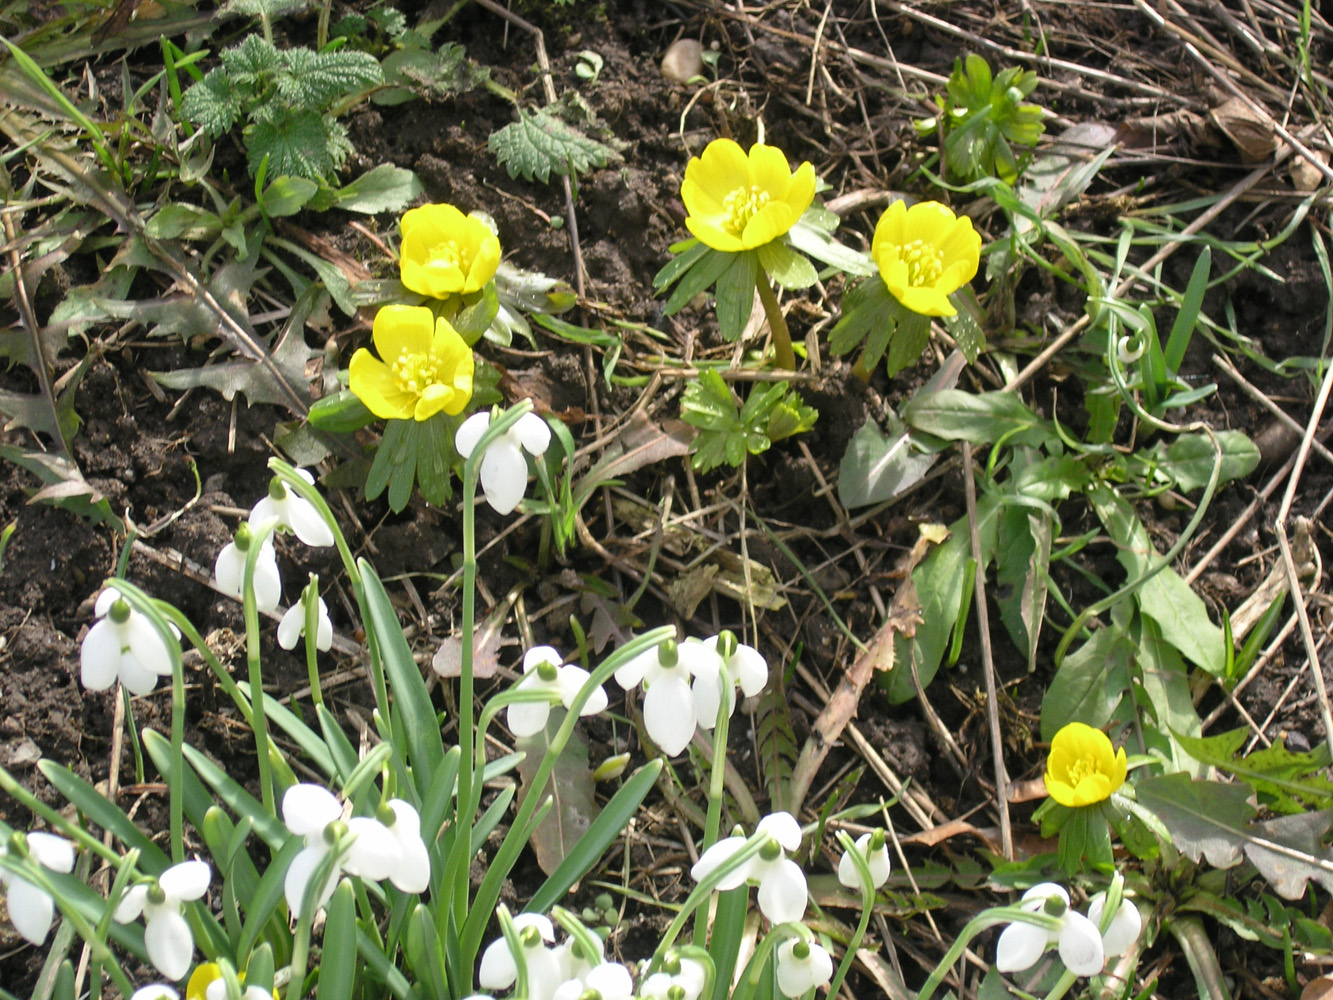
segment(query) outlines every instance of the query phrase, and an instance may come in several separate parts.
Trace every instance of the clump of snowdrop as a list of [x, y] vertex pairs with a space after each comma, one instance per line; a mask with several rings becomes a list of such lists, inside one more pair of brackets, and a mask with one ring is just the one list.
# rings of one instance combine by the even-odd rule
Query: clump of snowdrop
[[[248, 522], [249, 527], [257, 532], [261, 525], [270, 524], [293, 533], [305, 544], [312, 547], [325, 547], [333, 545], [335, 541], [332, 529], [312, 503], [294, 492], [278, 477], [271, 480], [268, 495], [259, 500], [252, 509]], [[296, 472], [313, 485], [314, 477], [303, 469]]]
[[[304, 601], [295, 602], [284, 614], [277, 628], [277, 640], [280, 647], [287, 650], [294, 649], [305, 634], [306, 626], [306, 609]], [[318, 605], [317, 611], [316, 648], [325, 653], [332, 647], [333, 635], [333, 628], [326, 603], [322, 598], [316, 598]]]
[[833, 963], [829, 952], [817, 943], [797, 937], [783, 941], [776, 949], [776, 978], [780, 991], [789, 998], [799, 998], [814, 989], [826, 985], [833, 975]]
[[696, 691], [692, 684], [699, 684], [713, 693], [714, 720], [718, 699], [718, 676], [722, 662], [717, 651], [700, 642], [668, 640], [638, 655], [615, 671], [615, 681], [626, 691], [641, 684], [644, 688], [643, 717], [648, 734], [667, 756], [676, 756], [685, 749], [699, 724], [700, 716]]
[[[247, 555], [255, 536], [248, 523], [243, 523], [238, 528], [232, 541], [221, 550], [215, 562], [214, 581], [220, 591], [237, 600], [242, 598], [245, 566]], [[272, 535], [268, 533], [262, 541], [253, 578], [253, 587], [257, 609], [263, 614], [275, 610], [281, 601], [282, 585]]]
[[[763, 842], [757, 853], [731, 868], [717, 883], [717, 890], [725, 891], [747, 884], [758, 885], [758, 901], [761, 912], [774, 924], [800, 921], [804, 915], [808, 898], [808, 890], [804, 871], [786, 855], [799, 849], [802, 837], [800, 825], [790, 813], [777, 812], [761, 819], [756, 828], [755, 837], [763, 837]], [[701, 881], [730, 862], [751, 840], [738, 834], [722, 839], [707, 849], [690, 871], [695, 881]]]
[[[550, 1000], [556, 986], [564, 980], [561, 957], [553, 947], [555, 939], [554, 926], [547, 916], [525, 913], [514, 917], [513, 926], [520, 946], [528, 984], [530, 1000]], [[478, 973], [478, 984], [484, 989], [496, 991], [509, 989], [518, 979], [518, 961], [505, 938], [501, 937], [490, 944], [482, 955]]]
[[644, 978], [639, 987], [639, 996], [645, 1000], [699, 1000], [708, 982], [708, 971], [700, 962], [669, 952], [663, 965], [663, 969]]
[[[515, 690], [548, 692], [553, 700], [557, 699], [568, 709], [572, 708], [577, 695], [590, 676], [586, 670], [576, 665], [563, 663], [563, 656], [551, 646], [539, 646], [526, 651], [523, 661], [524, 675], [515, 686]], [[506, 712], [507, 725], [515, 737], [530, 737], [543, 730], [549, 717], [551, 702], [520, 702], [508, 706]], [[608, 699], [603, 687], [597, 686], [579, 712], [583, 716], [593, 715], [607, 709]]]
[[[420, 882], [423, 851], [406, 854], [399, 841], [415, 837], [419, 840], [419, 819], [407, 804], [391, 804], [395, 829], [391, 829], [377, 818], [360, 816], [342, 820], [343, 807], [329, 791], [318, 785], [303, 783], [288, 788], [282, 803], [284, 822], [291, 833], [304, 838], [306, 846], [293, 860], [285, 875], [284, 890], [292, 914], [301, 915], [308, 883], [325, 857], [336, 849], [338, 853], [328, 878], [316, 896], [315, 910], [322, 908], [331, 897], [342, 872], [376, 881], [391, 879], [396, 884], [415, 885]], [[429, 879], [429, 861], [426, 857], [425, 874]]]
[[85, 689], [97, 691], [109, 689], [117, 680], [133, 695], [145, 695], [153, 690], [159, 676], [170, 676], [172, 672], [172, 656], [162, 635], [147, 616], [135, 610], [121, 592], [108, 586], [98, 598], [94, 609], [98, 620], [85, 636], [81, 649], [81, 678]]
[[[54, 915], [54, 901], [48, 892], [19, 873], [0, 867], [0, 885], [6, 889], [6, 903], [11, 922], [20, 935], [34, 945], [41, 946], [50, 930]], [[39, 831], [26, 834], [14, 833], [4, 851], [9, 858], [28, 858], [50, 871], [64, 874], [72, 871], [75, 859], [74, 848], [70, 841], [55, 835]]]
[[145, 924], [144, 940], [149, 959], [163, 975], [172, 980], [180, 980], [189, 969], [194, 950], [194, 943], [190, 927], [182, 912], [185, 903], [202, 898], [207, 891], [211, 878], [211, 868], [205, 861], [191, 860], [174, 865], [162, 873], [154, 883], [133, 885], [125, 894], [113, 915], [118, 923], [128, 923], [143, 916]]
[[[500, 515], [510, 514], [525, 495], [529, 468], [523, 451], [536, 457], [545, 454], [551, 439], [551, 431], [548, 425], [533, 412], [522, 414], [500, 437], [490, 441], [481, 460], [480, 481], [487, 502]], [[469, 459], [492, 420], [490, 412], [472, 414], [455, 433], [455, 447], [464, 460]]]
[[1056, 883], [1041, 883], [1025, 891], [1019, 908], [1034, 913], [1043, 913], [1059, 919], [1059, 928], [1048, 929], [1024, 922], [1010, 923], [1001, 934], [997, 946], [996, 968], [1003, 972], [1025, 971], [1035, 965], [1050, 945], [1055, 943], [1061, 960], [1069, 971], [1080, 976], [1092, 976], [1101, 973], [1107, 957], [1120, 954], [1136, 940], [1141, 929], [1141, 915], [1131, 901], [1123, 898], [1103, 937], [1100, 926], [1107, 895], [1095, 897], [1087, 917], [1073, 909], [1066, 890]]
[[[884, 831], [880, 829], [863, 835], [855, 841], [854, 848], [866, 861], [870, 871], [873, 886], [877, 889], [883, 886], [887, 881], [891, 871], [891, 865]], [[850, 852], [845, 851], [839, 860], [838, 871], [839, 882], [847, 888], [861, 889], [861, 882], [857, 867]]]

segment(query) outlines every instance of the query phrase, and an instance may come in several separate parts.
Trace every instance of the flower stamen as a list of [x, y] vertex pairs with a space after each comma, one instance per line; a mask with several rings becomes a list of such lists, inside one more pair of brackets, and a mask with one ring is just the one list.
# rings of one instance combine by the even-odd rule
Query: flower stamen
[[723, 199], [723, 207], [727, 214], [727, 227], [737, 238], [741, 238], [750, 220], [770, 202], [771, 194], [755, 185], [737, 187]]

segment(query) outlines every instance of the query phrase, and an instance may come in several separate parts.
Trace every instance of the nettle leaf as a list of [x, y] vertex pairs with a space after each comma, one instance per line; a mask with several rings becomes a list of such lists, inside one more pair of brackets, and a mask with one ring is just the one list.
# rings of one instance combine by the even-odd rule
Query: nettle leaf
[[276, 19], [284, 15], [301, 9], [307, 6], [307, 0], [228, 0], [219, 10], [220, 15], [233, 15], [247, 17], [264, 17], [270, 20]]
[[384, 81], [381, 69], [374, 56], [358, 51], [315, 52], [305, 47], [285, 51], [285, 69], [277, 78], [277, 98], [290, 108], [320, 109], [340, 98], [378, 85]]
[[1322, 774], [1329, 764], [1328, 746], [1322, 743], [1314, 750], [1303, 752], [1290, 751], [1282, 740], [1247, 755], [1241, 755], [1240, 750], [1250, 735], [1250, 730], [1244, 727], [1206, 738], [1176, 733], [1175, 738], [1188, 753], [1202, 763], [1234, 775], [1249, 784], [1265, 798], [1265, 805], [1277, 812], [1300, 813], [1308, 808], [1325, 809], [1333, 805], [1333, 783]]
[[243, 108], [243, 97], [226, 71], [216, 67], [200, 81], [188, 88], [182, 96], [181, 115], [207, 131], [215, 137], [228, 133], [240, 118]]
[[613, 148], [587, 136], [544, 108], [532, 113], [519, 112], [519, 119], [489, 135], [488, 143], [498, 162], [508, 170], [510, 176], [547, 183], [552, 173], [559, 175], [584, 172], [622, 158]]
[[267, 156], [269, 161], [268, 172], [274, 175], [284, 174], [318, 180], [333, 173], [347, 153], [339, 155], [334, 130], [336, 125], [316, 111], [306, 111], [294, 116], [281, 115], [273, 120], [255, 122], [247, 131], [246, 142], [252, 173]]
[[273, 44], [259, 35], [250, 34], [238, 45], [223, 51], [220, 56], [224, 68], [231, 77], [234, 85], [240, 88], [262, 86], [271, 74], [278, 72], [284, 65], [283, 56]]

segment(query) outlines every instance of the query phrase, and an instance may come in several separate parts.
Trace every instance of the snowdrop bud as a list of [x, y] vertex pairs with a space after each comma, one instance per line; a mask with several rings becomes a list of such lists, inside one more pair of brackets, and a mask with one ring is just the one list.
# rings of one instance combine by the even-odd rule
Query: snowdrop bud
[[[294, 533], [303, 543], [312, 547], [326, 547], [334, 544], [335, 539], [331, 528], [312, 504], [289, 489], [280, 478], [275, 477], [270, 481], [269, 493], [255, 505], [249, 518], [250, 527], [257, 528], [261, 523], [271, 522]], [[313, 485], [314, 477], [304, 470], [297, 470], [299, 475]]]
[[[877, 830], [863, 835], [855, 841], [854, 849], [864, 857], [870, 870], [872, 883], [875, 888], [881, 888], [890, 876], [891, 866], [883, 831]], [[846, 887], [859, 890], [861, 886], [860, 876], [854, 861], [848, 852], [844, 852], [839, 862], [838, 871], [839, 882]]]
[[1122, 365], [1128, 365], [1138, 360], [1144, 354], [1146, 347], [1145, 338], [1141, 335], [1137, 334], [1119, 338], [1117, 342], [1117, 356]]

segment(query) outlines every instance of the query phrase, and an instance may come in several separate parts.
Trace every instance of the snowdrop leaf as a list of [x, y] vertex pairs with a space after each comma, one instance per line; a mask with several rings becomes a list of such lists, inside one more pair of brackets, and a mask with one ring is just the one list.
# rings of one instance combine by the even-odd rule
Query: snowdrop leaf
[[275, 855], [260, 880], [256, 889], [247, 900], [245, 910], [246, 916], [236, 953], [245, 955], [253, 948], [283, 900], [285, 875], [292, 862], [304, 848], [302, 838], [292, 836]]
[[602, 857], [605, 851], [621, 834], [656, 781], [665, 762], [659, 758], [639, 769], [624, 783], [589, 826], [584, 836], [575, 844], [527, 905], [535, 912], [544, 912], [561, 899], [573, 884], [582, 879]]
[[[303, 757], [317, 766], [326, 778], [332, 779], [337, 773], [337, 769], [325, 739], [312, 730], [282, 703], [268, 694], [264, 694], [264, 708], [267, 719], [281, 729], [299, 746]], [[250, 694], [249, 684], [238, 681], [238, 686], [249, 698]]]
[[419, 668], [405, 639], [394, 608], [373, 567], [362, 559], [360, 567], [364, 580], [367, 631], [375, 636], [375, 645], [383, 661], [393, 695], [391, 718], [395, 745], [406, 747], [418, 793], [424, 793], [432, 774], [444, 759], [444, 746], [431, 701]]
[[426, 986], [429, 994], [435, 996], [447, 996], [448, 992], [446, 988], [447, 976], [443, 961], [443, 952], [439, 946], [433, 918], [424, 904], [417, 903], [408, 919], [405, 941], [405, 953], [415, 978]]
[[334, 762], [338, 779], [345, 783], [358, 764], [358, 758], [356, 750], [349, 741], [340, 724], [324, 705], [318, 705], [316, 711], [325, 746]]
[[46, 779], [60, 792], [61, 796], [85, 815], [90, 822], [110, 832], [128, 848], [139, 850], [142, 868], [151, 872], [165, 870], [170, 864], [170, 859], [156, 844], [146, 837], [122, 811], [98, 792], [93, 786], [62, 765], [50, 760], [43, 760], [38, 763], [38, 768]]
[[531, 786], [543, 759], [567, 714], [561, 706], [552, 707], [544, 729], [535, 734], [516, 740], [516, 748], [526, 755], [518, 767], [525, 797], [533, 794], [553, 796], [554, 806], [546, 818], [534, 831], [530, 841], [542, 871], [548, 876], [552, 875], [588, 832], [600, 811], [594, 796], [594, 783], [588, 763], [588, 747], [575, 731], [558, 758], [545, 787], [538, 789]]
[[355, 899], [351, 883], [344, 879], [335, 890], [327, 908], [320, 962], [317, 975], [317, 995], [324, 1000], [350, 1000], [357, 979], [356, 972], [357, 957], [355, 911]]
[[[189, 766], [186, 771], [187, 779], [191, 768], [237, 816], [250, 816], [254, 824], [255, 832], [273, 848], [283, 844], [288, 836], [288, 832], [279, 821], [264, 808], [261, 802], [244, 789], [216, 764], [195, 748], [187, 744], [183, 748], [184, 755]], [[169, 756], [170, 748], [166, 740], [158, 736], [159, 751]], [[165, 773], [165, 756], [160, 762], [158, 756], [150, 751], [159, 767]], [[145, 732], [144, 742], [149, 743]]]

